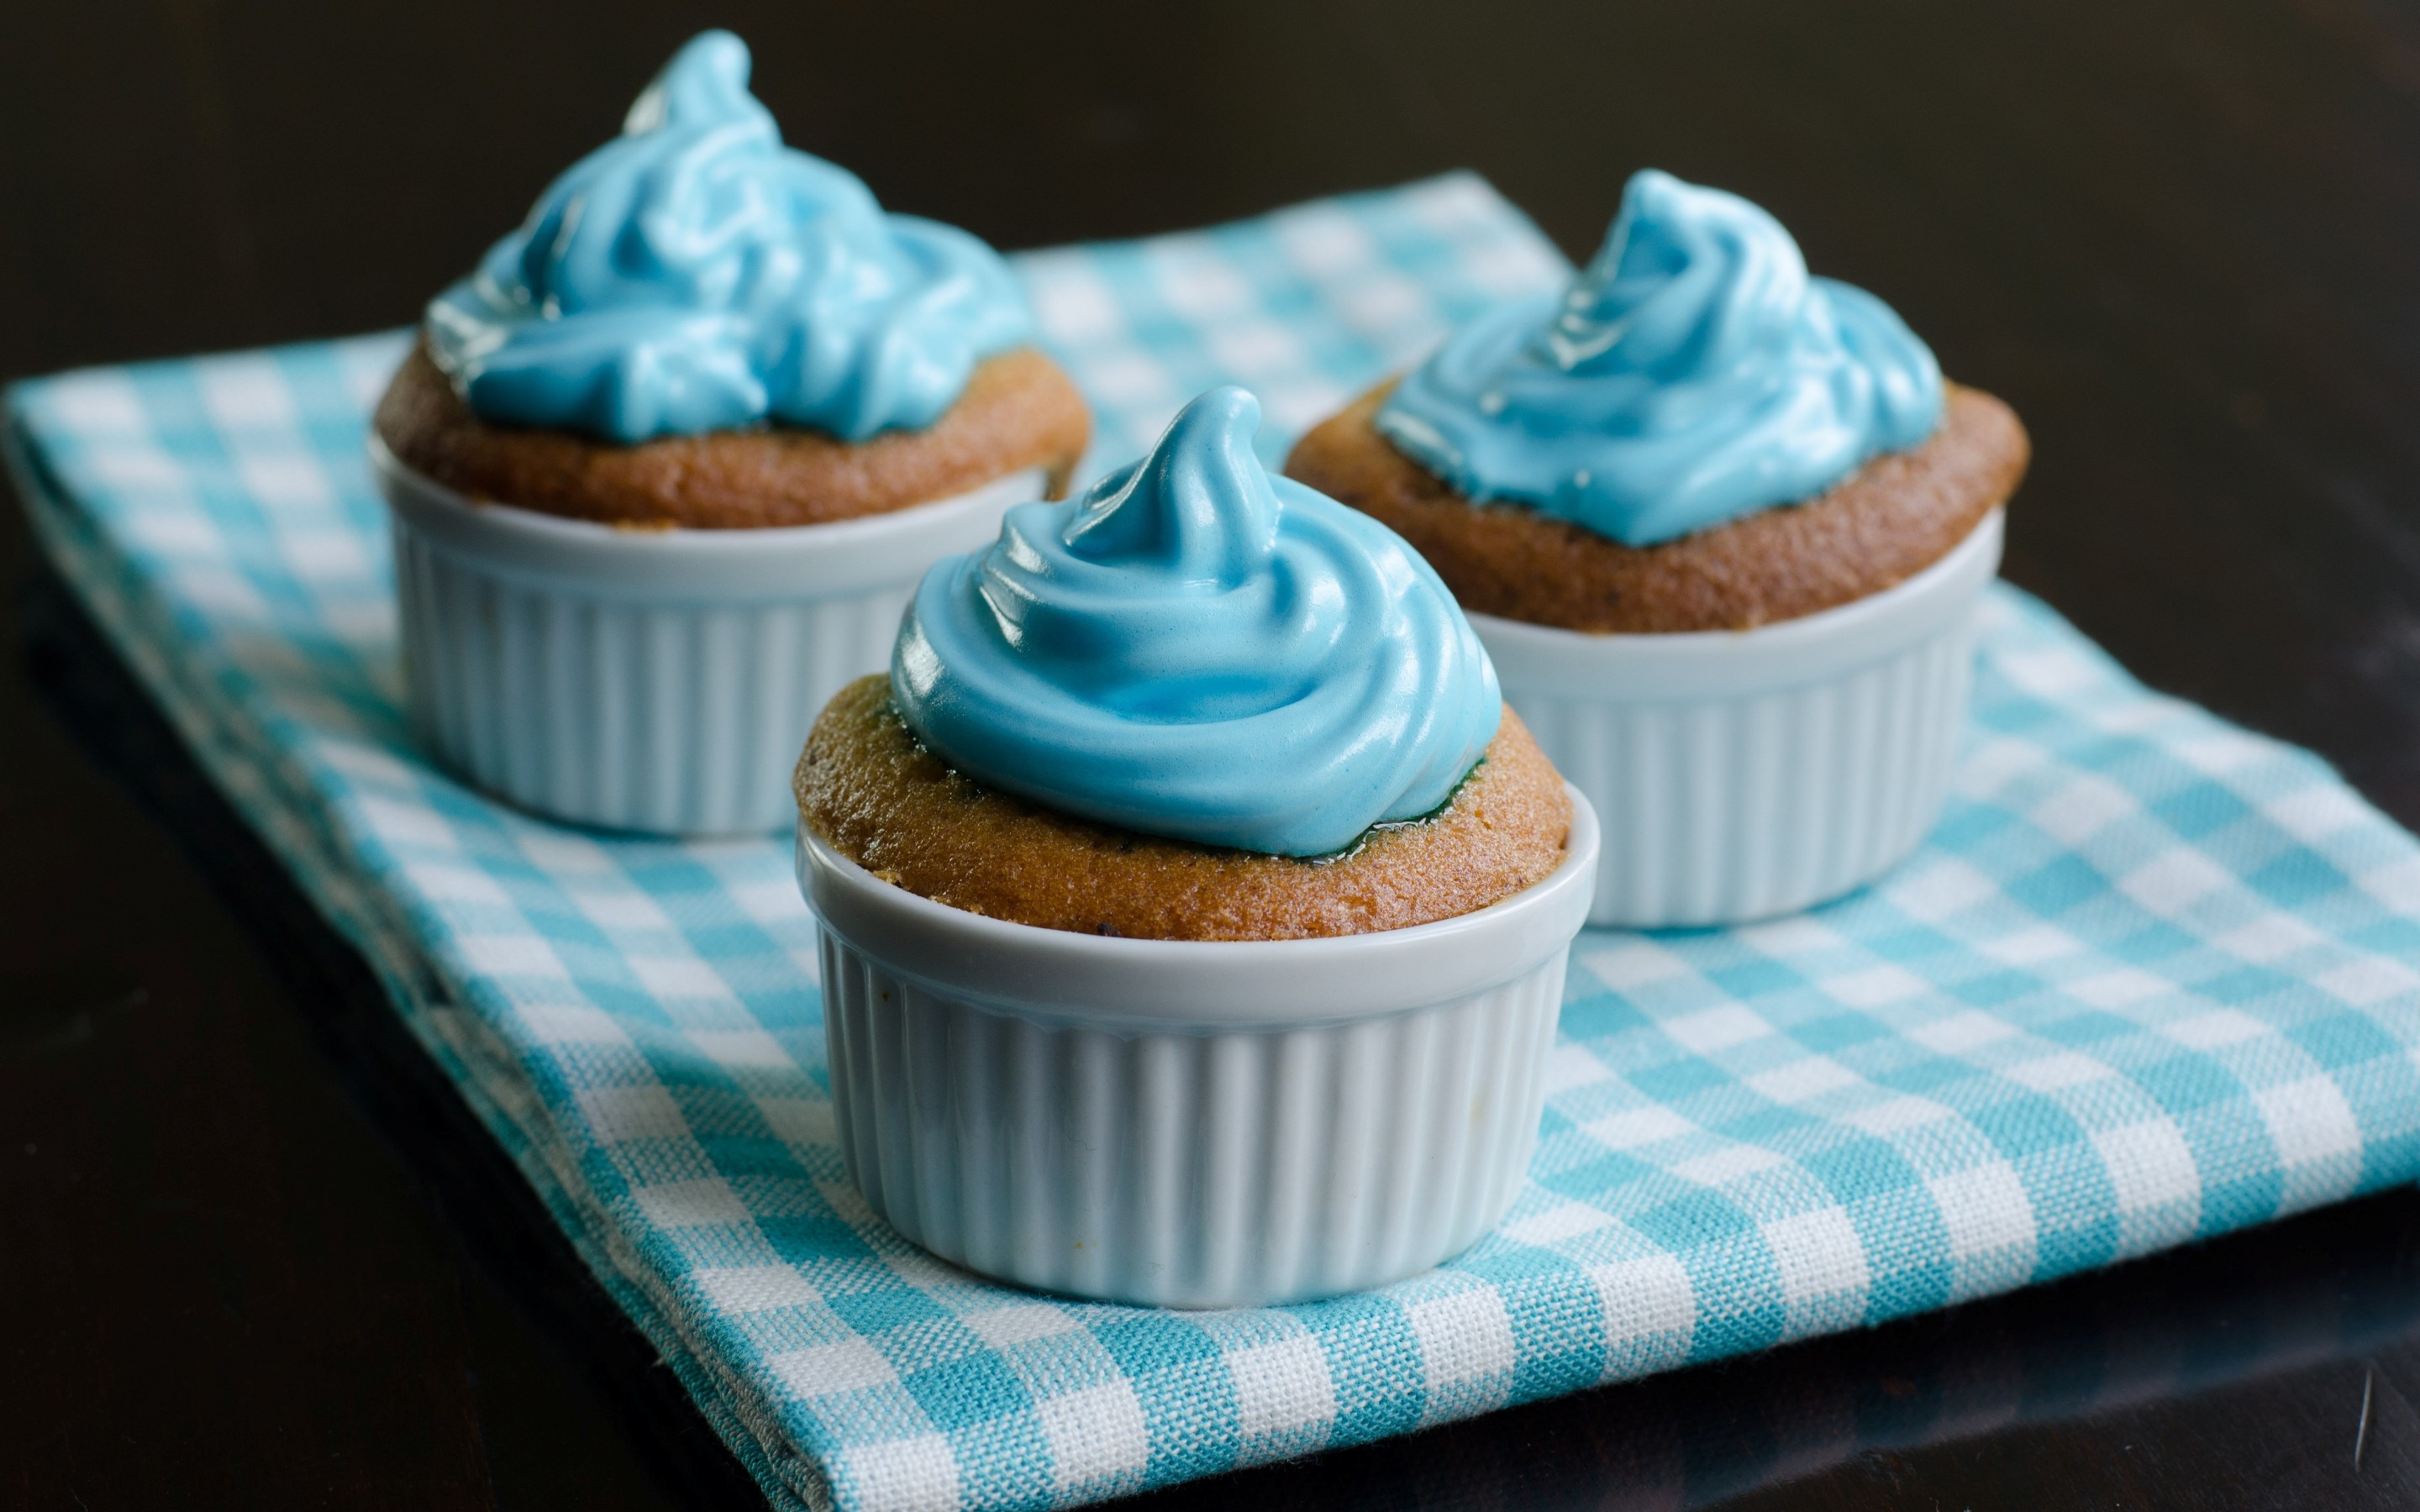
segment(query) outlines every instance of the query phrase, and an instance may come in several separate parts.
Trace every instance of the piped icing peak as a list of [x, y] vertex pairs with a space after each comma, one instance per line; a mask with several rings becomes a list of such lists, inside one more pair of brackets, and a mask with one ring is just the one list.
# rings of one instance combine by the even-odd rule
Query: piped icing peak
[[1631, 178], [1605, 245], [1562, 296], [1506, 303], [1467, 323], [1398, 386], [1375, 420], [1384, 436], [1471, 499], [1521, 501], [1634, 547], [1668, 541], [1764, 507], [1811, 499], [1878, 453], [1915, 446], [1932, 433], [1943, 412], [1943, 383], [1933, 354], [1884, 302], [1849, 285], [1809, 276], [1796, 243], [1774, 217], [1742, 197], [1645, 169]]
[[1406, 544], [1374, 520], [1262, 467], [1252, 449], [1261, 406], [1246, 390], [1223, 386], [1189, 403], [1146, 455], [1109, 475], [1079, 500], [1012, 508], [993, 548], [939, 563], [924, 578], [902, 624], [891, 671], [894, 699], [911, 730], [947, 761], [983, 781], [1057, 810], [1139, 831], [1273, 854], [1316, 856], [1347, 847], [1373, 824], [1420, 817], [1445, 803], [1494, 738], [1502, 707], [1493, 667], [1443, 583]]
[[475, 412], [490, 422], [584, 431], [622, 442], [773, 422], [817, 428], [855, 441], [890, 428], [929, 426], [956, 400], [978, 361], [1030, 338], [1030, 315], [1001, 258], [974, 236], [937, 223], [883, 212], [864, 184], [841, 167], [783, 146], [771, 115], [749, 93], [750, 53], [736, 35], [711, 30], [687, 42], [632, 105], [620, 136], [590, 153], [550, 185], [522, 226], [494, 245], [474, 273], [431, 301], [426, 321], [433, 354]]

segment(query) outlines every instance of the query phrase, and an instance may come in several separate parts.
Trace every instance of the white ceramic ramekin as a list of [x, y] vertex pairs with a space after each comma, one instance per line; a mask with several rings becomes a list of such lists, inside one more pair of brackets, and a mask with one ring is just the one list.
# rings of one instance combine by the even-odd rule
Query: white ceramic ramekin
[[1009, 922], [955, 910], [880, 881], [799, 825], [798, 874], [818, 918], [830, 1080], [846, 1168], [874, 1211], [916, 1242], [968, 1268], [1041, 1289], [1144, 1304], [1204, 1307], [1294, 1302], [1386, 1284], [1449, 1259], [1495, 1224], [1517, 1193], [1536, 1136], [1570, 943], [1583, 922], [1596, 870], [1597, 823], [1578, 794], [1565, 863], [1544, 881], [1487, 909], [1412, 929], [1328, 939], [1229, 943], [1102, 938]]
[[1835, 898], [1876, 878], [1913, 852], [1944, 803], [1968, 702], [1976, 608], [2000, 560], [2004, 517], [1996, 508], [1965, 540], [1923, 572], [1878, 594], [1826, 611], [1743, 632], [1591, 635], [1474, 613], [1467, 616], [1490, 654], [1509, 701], [1559, 769], [1595, 804], [1605, 832], [1591, 924], [1638, 928], [1733, 923], [1792, 912]]
[[886, 668], [902, 612], [924, 569], [943, 555], [977, 549], [996, 539], [1006, 508], [1043, 496], [1043, 471], [1027, 469], [954, 499], [861, 518], [797, 528], [639, 532], [466, 500], [403, 465], [373, 436], [370, 459], [392, 515], [409, 711], [421, 742], [449, 768], [522, 808], [569, 821], [654, 834], [706, 835], [774, 831], [796, 818], [788, 776], [815, 714], [850, 679]]

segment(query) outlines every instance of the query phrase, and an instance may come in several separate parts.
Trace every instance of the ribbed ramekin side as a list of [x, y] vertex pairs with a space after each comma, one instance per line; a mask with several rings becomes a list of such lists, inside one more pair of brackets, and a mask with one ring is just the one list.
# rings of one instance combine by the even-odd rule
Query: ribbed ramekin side
[[476, 784], [527, 809], [587, 824], [667, 834], [735, 833], [778, 829], [792, 818], [788, 774], [815, 714], [848, 680], [884, 668], [912, 583], [887, 583], [817, 599], [722, 603], [648, 600], [497, 572], [431, 544], [398, 518], [395, 537], [409, 701], [415, 727], [441, 761]]
[[970, 1268], [1044, 1289], [1159, 1304], [1213, 1306], [1308, 1298], [1382, 1284], [1449, 1258], [1494, 1224], [1516, 1194], [1534, 1139], [1564, 971], [1561, 952], [1508, 984], [1453, 1004], [1339, 1025], [1264, 1030], [1120, 1033], [1043, 1021], [991, 1005], [937, 995], [875, 963], [827, 929], [823, 933], [825, 1010], [844, 1155], [868, 1203], [909, 1239]]
[[1629, 927], [1715, 924], [1769, 917], [1823, 903], [1874, 879], [1909, 855], [1936, 818], [1946, 793], [1967, 701], [1973, 637], [1972, 615], [1890, 656], [1820, 683], [1775, 691], [1631, 701], [1543, 692], [1508, 685], [1506, 695], [1554, 764], [1596, 807], [1604, 831], [1592, 924]]

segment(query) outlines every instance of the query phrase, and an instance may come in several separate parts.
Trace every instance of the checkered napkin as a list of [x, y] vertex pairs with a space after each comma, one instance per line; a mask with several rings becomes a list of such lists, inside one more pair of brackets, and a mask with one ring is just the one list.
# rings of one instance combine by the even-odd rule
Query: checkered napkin
[[[1803, 918], [1738, 931], [1580, 938], [1531, 1180], [1502, 1228], [1451, 1265], [1384, 1291], [1313, 1305], [1202, 1314], [1079, 1304], [992, 1286], [922, 1255], [875, 1219], [843, 1177], [828, 1095], [813, 934], [782, 840], [690, 845], [613, 839], [525, 819], [445, 779], [413, 752], [401, 719], [386, 529], [362, 455], [365, 418], [404, 341], [387, 336], [65, 376], [13, 390], [10, 436], [22, 486], [50, 553], [224, 788], [378, 971], [398, 1009], [777, 1504], [875, 1509], [1033, 1507], [1077, 1504], [1930, 1308], [2134, 1256], [2420, 1174], [2420, 849], [2312, 758], [2146, 691], [2042, 605], [2004, 588], [1988, 600], [1972, 727], [1948, 811], [1925, 849], [1881, 887]], [[1269, 458], [1300, 428], [1492, 299], [1552, 285], [1568, 268], [1528, 224], [1475, 177], [1454, 177], [1198, 233], [1018, 257], [1047, 339], [1098, 408], [1102, 463], [1135, 453], [1186, 397], [1227, 378], [1264, 395]]]

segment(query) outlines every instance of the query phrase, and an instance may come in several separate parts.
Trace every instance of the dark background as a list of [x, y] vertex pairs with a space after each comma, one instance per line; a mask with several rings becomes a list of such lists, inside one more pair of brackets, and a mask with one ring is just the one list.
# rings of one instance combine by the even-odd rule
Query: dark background
[[[1667, 3], [923, 4], [380, 6], [260, 0], [8, 4], [0, 31], [0, 376], [399, 326], [520, 215], [549, 176], [609, 133], [652, 69], [699, 26], [731, 24], [755, 46], [758, 88], [794, 143], [856, 168], [890, 207], [954, 220], [1008, 248], [1176, 228], [1458, 166], [1481, 170], [1575, 255], [1594, 246], [1628, 173], [1647, 163], [1749, 194], [1793, 228], [1815, 270], [1878, 291], [1931, 342], [1951, 375], [2007, 396], [2034, 431], [2038, 461], [2011, 516], [2008, 568], [2154, 685], [2320, 751], [2404, 823], [2420, 822], [2420, 12], [2377, 0], [2046, 0], [2021, 6], [1763, 0]], [[388, 1018], [364, 977], [200, 780], [34, 555], [13, 511], [0, 524], [0, 574], [15, 600], [0, 687], [0, 1504], [65, 1508], [191, 1504], [603, 1507], [746, 1504], [749, 1488]], [[1154, 1505], [1982, 1507], [2411, 1505], [2420, 1489], [2420, 1198], [2397, 1194], [2054, 1289], [1173, 1493]]]

